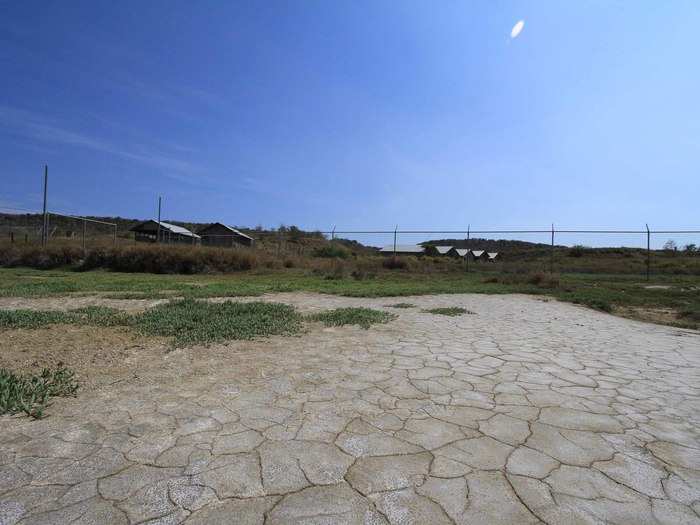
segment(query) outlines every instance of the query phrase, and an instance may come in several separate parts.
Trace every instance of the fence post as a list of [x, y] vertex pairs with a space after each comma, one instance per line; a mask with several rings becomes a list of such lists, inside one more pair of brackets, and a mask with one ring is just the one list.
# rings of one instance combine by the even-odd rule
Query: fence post
[[117, 245], [117, 226], [115, 223], [114, 230], [114, 246], [116, 249]]
[[393, 246], [393, 257], [396, 258], [396, 251], [397, 237], [397, 233], [398, 225], [396, 225], [394, 233]]
[[648, 224], [646, 224], [647, 238], [647, 250], [646, 271], [646, 280], [649, 281], [650, 279], [650, 232]]
[[335, 237], [335, 233], [336, 227], [334, 224], [331, 234], [331, 241], [333, 241]]
[[14, 232], [10, 232], [10, 235], [11, 243], [14, 244]]
[[86, 246], [86, 220], [87, 219], [83, 218], [82, 241], [82, 245], [83, 253], [85, 256]]
[[554, 237], [555, 235], [554, 224], [552, 224], [551, 236], [551, 240], [550, 261], [550, 274], [554, 273], [553, 272], [554, 262]]
[[47, 201], [47, 195], [48, 173], [48, 166], [45, 164], [44, 177], [43, 205], [43, 217], [42, 240], [42, 246], [46, 246], [48, 239], [48, 224]]
[[163, 197], [159, 196], [158, 201], [158, 220], [156, 236], [156, 243], [160, 243], [160, 233], [161, 213], [161, 202], [162, 198]]
[[468, 225], [467, 237], [467, 241], [466, 246], [467, 252], [465, 253], [466, 269], [467, 274], [469, 271], [469, 252], [470, 229], [470, 225]]

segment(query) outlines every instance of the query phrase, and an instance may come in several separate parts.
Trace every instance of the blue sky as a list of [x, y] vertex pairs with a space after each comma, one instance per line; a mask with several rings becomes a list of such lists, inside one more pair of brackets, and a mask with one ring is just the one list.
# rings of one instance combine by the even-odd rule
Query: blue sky
[[[165, 218], [269, 226], [292, 223], [305, 228], [464, 228], [546, 227], [553, 222], [562, 227], [697, 227], [700, 215], [700, 66], [700, 3], [695, 1], [396, 2], [392, 1], [198, 2], [154, 1], [144, 2], [0, 1], [0, 206], [38, 209], [41, 205], [42, 165], [49, 163], [51, 208], [80, 214], [152, 217], [160, 194], [164, 195]], [[518, 38], [510, 39], [511, 27], [521, 18], [526, 24]]]

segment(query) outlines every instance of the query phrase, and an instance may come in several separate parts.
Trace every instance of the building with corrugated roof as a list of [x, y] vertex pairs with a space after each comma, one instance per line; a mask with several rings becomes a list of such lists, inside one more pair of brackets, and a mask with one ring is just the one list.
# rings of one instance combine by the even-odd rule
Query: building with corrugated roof
[[130, 231], [134, 232], [134, 237], [137, 242], [152, 242], [192, 244], [198, 243], [200, 239], [198, 235], [183, 227], [161, 221], [149, 220], [132, 227]]
[[383, 247], [378, 251], [382, 254], [388, 255], [392, 255], [395, 253], [399, 255], [421, 255], [425, 253], [425, 247], [418, 245], [395, 245], [391, 244]]
[[217, 222], [196, 231], [201, 237], [202, 245], [208, 246], [231, 247], [252, 247], [256, 241], [253, 238], [232, 227], [219, 222]]

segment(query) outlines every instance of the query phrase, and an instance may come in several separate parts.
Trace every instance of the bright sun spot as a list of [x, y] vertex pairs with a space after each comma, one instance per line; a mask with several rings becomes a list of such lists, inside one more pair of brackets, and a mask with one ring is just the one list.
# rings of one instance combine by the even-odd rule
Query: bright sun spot
[[525, 23], [524, 20], [519, 20], [513, 27], [510, 34], [511, 38], [512, 39], [516, 38], [521, 32], [524, 27]]

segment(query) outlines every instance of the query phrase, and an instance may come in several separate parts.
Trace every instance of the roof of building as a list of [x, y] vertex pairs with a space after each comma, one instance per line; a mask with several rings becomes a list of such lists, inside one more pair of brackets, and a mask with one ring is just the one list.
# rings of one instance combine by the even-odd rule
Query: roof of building
[[451, 249], [452, 251], [453, 246], [435, 246], [435, 247], [439, 254], [447, 254]]
[[417, 245], [401, 245], [397, 244], [394, 250], [394, 245], [393, 244], [382, 247], [379, 252], [388, 253], [393, 253], [394, 251], [402, 253], [424, 253], [425, 249], [423, 246]]
[[487, 253], [489, 259], [494, 259], [500, 254], [497, 252], [488, 252], [490, 253]]
[[218, 222], [217, 222], [199, 230], [198, 231], [200, 234], [205, 231], [211, 227], [215, 225], [218, 225], [223, 227], [229, 230], [233, 233], [251, 240], [255, 240], [253, 238], [236, 229], [231, 226]]
[[175, 225], [161, 221], [153, 220], [149, 220], [141, 223], [135, 226], [131, 229], [132, 231], [141, 229], [145, 225], [149, 223], [153, 223], [156, 225], [160, 224], [160, 227], [175, 234], [196, 238], [200, 238], [200, 236], [183, 227]]
[[478, 258], [479, 257], [484, 254], [484, 250], [471, 250], [471, 252], [473, 255], [473, 256]]
[[457, 247], [456, 252], [460, 257], [464, 257], [465, 256], [469, 253], [469, 249], [463, 248], [458, 248]]

